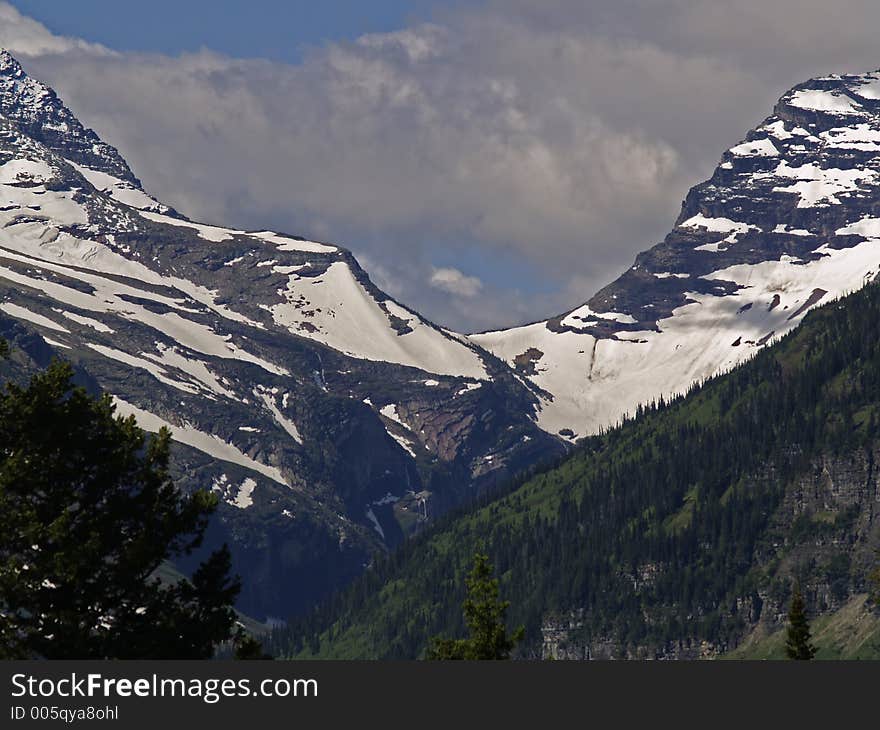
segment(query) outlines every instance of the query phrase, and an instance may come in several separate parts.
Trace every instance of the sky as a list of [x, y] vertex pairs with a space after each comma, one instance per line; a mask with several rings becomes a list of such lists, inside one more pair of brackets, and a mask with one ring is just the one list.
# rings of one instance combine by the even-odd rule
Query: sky
[[670, 230], [688, 189], [709, 176], [723, 152], [771, 113], [775, 100], [794, 84], [830, 72], [864, 72], [880, 67], [875, 31], [880, 25], [880, 4], [873, 0], [458, 0], [326, 0], [319, 2], [221, 1], [122, 3], [115, 1], [0, 0], [0, 44], [14, 53], [28, 72], [52, 86], [83, 122], [120, 150], [150, 192], [195, 220], [246, 228], [271, 228], [348, 246], [380, 287], [443, 326], [476, 332], [538, 320], [579, 306]]
[[435, 0], [327, 0], [309, 2], [276, 0], [154, 0], [143, 3], [120, 2], [116, 0], [77, 0], [71, 3], [52, 0], [14, 0], [12, 4], [24, 14], [42, 23], [50, 30], [63, 35], [83, 38], [120, 51], [148, 52], [174, 55], [206, 48], [234, 57], [258, 57], [286, 63], [301, 63], [304, 49], [339, 40], [352, 40], [364, 34], [392, 31], [429, 16]]

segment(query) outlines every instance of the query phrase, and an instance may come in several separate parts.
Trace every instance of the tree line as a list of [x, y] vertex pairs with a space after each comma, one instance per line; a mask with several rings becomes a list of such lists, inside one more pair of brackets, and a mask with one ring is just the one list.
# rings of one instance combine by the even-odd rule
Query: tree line
[[[779, 527], [772, 523], [790, 484], [809, 472], [819, 456], [863, 454], [869, 461], [878, 442], [877, 424], [880, 405], [880, 286], [870, 285], [855, 294], [809, 313], [800, 328], [724, 376], [693, 386], [685, 396], [642, 406], [631, 420], [586, 440], [576, 454], [490, 502], [441, 522], [377, 563], [360, 579], [309, 614], [296, 617], [270, 639], [274, 652], [294, 656], [343, 656], [409, 658], [426, 655], [432, 635], [462, 633], [466, 628], [459, 608], [465, 597], [464, 580], [471, 556], [479, 546], [493, 558], [514, 624], [525, 625], [527, 646], [537, 647], [545, 618], [555, 615], [576, 617], [572, 638], [583, 644], [599, 640], [615, 644], [623, 652], [644, 647], [659, 649], [683, 639], [706, 640], [717, 646], [733, 646], [747, 626], [747, 617], [738, 607], [743, 596], [759, 607], [763, 593], [785, 606], [791, 603], [793, 577], [820, 579], [838, 587], [843, 596], [866, 577], [855, 572], [844, 551], [830, 565], [804, 566], [804, 576], [775, 576], [758, 568], [756, 555], [769, 552]], [[830, 522], [805, 518], [787, 526], [780, 539], [787, 544], [819, 539], [832, 531], [846, 535], [858, 513], [844, 510]]]
[[[44, 370], [34, 375], [26, 386], [8, 382], [0, 397], [0, 659], [59, 659], [210, 658], [221, 644], [231, 645], [239, 658], [264, 657], [260, 644], [242, 630], [232, 607], [240, 589], [239, 579], [231, 574], [230, 554], [226, 545], [210, 554], [188, 579], [164, 584], [155, 573], [164, 561], [190, 554], [201, 545], [207, 525], [217, 506], [217, 497], [204, 489], [185, 495], [174, 486], [168, 472], [170, 433], [165, 429], [148, 437], [132, 417], [117, 416], [110, 396], [95, 397], [74, 384], [71, 364], [56, 359]], [[10, 357], [9, 344], [0, 337], [0, 358]]]

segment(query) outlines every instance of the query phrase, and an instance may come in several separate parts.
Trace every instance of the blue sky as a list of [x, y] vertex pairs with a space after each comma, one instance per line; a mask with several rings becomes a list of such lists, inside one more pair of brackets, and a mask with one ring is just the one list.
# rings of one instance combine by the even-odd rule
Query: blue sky
[[196, 51], [204, 47], [236, 57], [258, 57], [291, 63], [299, 61], [305, 48], [324, 44], [329, 41], [350, 40], [363, 34], [395, 30], [431, 16], [433, 9], [454, 5], [451, 0], [313, 0], [307, 2], [270, 0], [152, 0], [146, 2], [111, 0], [77, 0], [70, 2], [55, 0], [12, 0], [12, 4], [25, 14], [41, 22], [55, 33], [83, 38], [121, 51], [148, 51], [174, 55], [184, 51]]

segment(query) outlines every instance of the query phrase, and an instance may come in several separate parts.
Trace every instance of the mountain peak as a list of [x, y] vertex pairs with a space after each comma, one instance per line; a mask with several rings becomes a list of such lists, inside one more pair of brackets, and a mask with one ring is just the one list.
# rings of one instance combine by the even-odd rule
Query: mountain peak
[[[511, 370], [463, 337], [437, 327], [372, 284], [351, 253], [336, 246], [289, 236], [270, 230], [246, 231], [201, 224], [182, 218], [124, 178], [132, 175], [118, 153], [81, 125], [48, 86], [31, 79], [8, 54], [0, 60], [0, 204], [0, 334], [39, 365], [53, 348], [87, 374], [92, 385], [114, 395], [118, 415], [134, 415], [145, 429], [170, 428], [175, 439], [174, 466], [182, 491], [207, 487], [220, 497], [217, 539], [235, 546], [234, 570], [248, 576], [242, 608], [261, 615], [285, 615], [317, 603], [329, 587], [359, 573], [380, 545], [391, 547], [431, 518], [540, 459], [561, 454], [565, 446], [532, 422], [537, 396]], [[0, 378], [14, 365], [0, 361]]]
[[797, 325], [808, 310], [880, 277], [880, 73], [818, 76], [794, 87], [781, 96], [772, 113], [724, 153], [712, 176], [690, 190], [670, 233], [658, 244], [638, 255], [630, 268], [581, 306], [549, 320], [511, 330], [478, 335], [470, 338], [507, 362], [549, 395], [538, 418], [543, 428], [570, 436], [595, 432], [656, 397], [685, 392], [689, 385], [731, 368]]
[[14, 123], [23, 134], [39, 142], [65, 158], [90, 169], [108, 174], [139, 187], [140, 183], [115, 148], [101, 141], [94, 131], [84, 126], [64, 104], [49, 86], [29, 76], [15, 57], [7, 49], [0, 49], [0, 117]]
[[0, 48], [0, 74], [7, 76], [12, 76], [17, 77], [23, 75], [24, 72], [20, 64], [10, 52], [4, 48]]

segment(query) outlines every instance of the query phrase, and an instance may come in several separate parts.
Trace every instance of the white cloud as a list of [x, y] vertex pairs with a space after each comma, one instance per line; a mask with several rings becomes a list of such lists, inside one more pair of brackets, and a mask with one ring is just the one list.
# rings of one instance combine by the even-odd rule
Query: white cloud
[[454, 295], [466, 298], [472, 298], [478, 295], [482, 288], [482, 282], [478, 277], [468, 276], [456, 268], [446, 267], [433, 269], [428, 283], [433, 287]]
[[[876, 67], [875, 29], [880, 21], [880, 4], [863, 0], [841, 0], [844, 10], [829, 17], [825, 0], [744, 0], [735, 4], [704, 0], [541, 0], [494, 0], [448, 12], [441, 21], [315, 49], [298, 65], [230, 58], [207, 51], [175, 57], [110, 52], [100, 46], [57, 36], [0, 2], [0, 41], [19, 55], [27, 70], [51, 84], [84, 122], [119, 149], [151, 192], [195, 218], [242, 227], [270, 227], [338, 242], [366, 255], [399, 290], [394, 294], [439, 322], [456, 327], [483, 327], [490, 312], [498, 326], [565, 310], [586, 299], [668, 231], [687, 188], [708, 176], [722, 152], [770, 112], [773, 102], [790, 85], [818, 73]], [[510, 286], [484, 284], [471, 295], [468, 307], [424, 284], [435, 267], [468, 250], [491, 267], [497, 258], [517, 263]], [[553, 282], [537, 300], [528, 300], [538, 278]], [[469, 264], [467, 270], [488, 282], [487, 273]]]
[[83, 51], [104, 56], [113, 55], [112, 51], [99, 44], [89, 43], [81, 39], [60, 36], [52, 33], [40, 23], [22, 14], [14, 7], [5, 2], [0, 4], [0, 46], [15, 54], [31, 55], [56, 54], [74, 51]]

